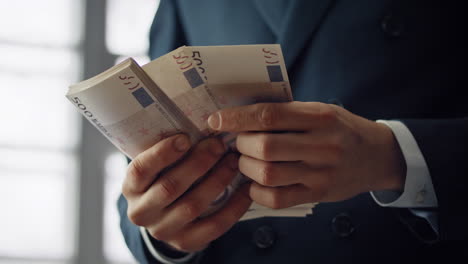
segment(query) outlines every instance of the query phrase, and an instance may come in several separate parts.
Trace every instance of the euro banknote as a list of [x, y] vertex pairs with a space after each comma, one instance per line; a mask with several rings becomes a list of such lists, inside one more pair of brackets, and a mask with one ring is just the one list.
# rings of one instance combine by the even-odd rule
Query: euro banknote
[[[208, 128], [206, 121], [210, 114], [220, 109], [263, 102], [285, 102], [292, 101], [292, 94], [280, 45], [267, 45], [203, 46], [183, 46], [140, 67], [134, 60], [130, 58], [94, 77], [70, 86], [66, 96], [85, 117], [109, 140], [123, 153], [131, 159], [166, 137], [179, 133], [188, 133], [193, 143], [213, 134]], [[301, 217], [311, 213], [315, 204], [308, 204], [280, 210], [274, 210], [254, 204], [241, 220], [270, 216], [276, 217], [280, 216]], [[248, 180], [239, 172], [237, 176], [232, 182], [218, 197], [204, 215], [208, 215], [222, 207], [239, 185]], [[222, 137], [227, 144], [236, 137], [232, 134], [216, 135]]]

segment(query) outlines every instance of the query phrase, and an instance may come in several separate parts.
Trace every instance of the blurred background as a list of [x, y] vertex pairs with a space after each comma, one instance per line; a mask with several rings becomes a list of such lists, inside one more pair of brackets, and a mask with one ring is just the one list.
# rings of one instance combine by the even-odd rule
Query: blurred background
[[135, 58], [141, 65], [149, 61], [147, 56], [149, 28], [158, 6], [159, 0], [0, 0], [0, 220], [0, 263], [136, 263], [126, 247], [120, 231], [116, 203], [126, 168], [126, 160], [98, 131], [84, 120], [64, 96], [69, 85], [99, 73], [129, 56]]

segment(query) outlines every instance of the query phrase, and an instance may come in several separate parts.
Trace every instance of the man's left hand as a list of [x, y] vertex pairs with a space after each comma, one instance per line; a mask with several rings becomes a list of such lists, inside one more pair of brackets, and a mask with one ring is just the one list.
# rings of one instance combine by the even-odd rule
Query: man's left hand
[[338, 106], [315, 102], [289, 102], [287, 103], [264, 103], [221, 110], [211, 115], [208, 122], [212, 129], [223, 132], [239, 132], [236, 145], [240, 153], [239, 168], [242, 173], [253, 180], [249, 192], [252, 199], [259, 204], [275, 209], [284, 208], [311, 202], [327, 202], [344, 200], [363, 192], [381, 190], [402, 190], [404, 186], [406, 167], [400, 148], [390, 128], [383, 124], [377, 123], [356, 115]]

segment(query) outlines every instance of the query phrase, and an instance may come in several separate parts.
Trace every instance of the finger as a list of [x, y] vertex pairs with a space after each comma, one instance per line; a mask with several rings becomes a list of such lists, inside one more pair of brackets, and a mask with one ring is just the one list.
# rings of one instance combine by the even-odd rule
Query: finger
[[[198, 179], [209, 171], [223, 155], [225, 151], [225, 146], [218, 138], [210, 138], [201, 142], [195, 146], [189, 155], [175, 166], [166, 172], [158, 178], [143, 196], [141, 200], [142, 204], [161, 209], [166, 207], [178, 198]], [[151, 211], [150, 207], [145, 209]]]
[[238, 151], [243, 154], [258, 159], [268, 161], [298, 161], [303, 160], [308, 157], [311, 150], [311, 144], [308, 144], [309, 139], [309, 135], [305, 133], [272, 133], [250, 132], [244, 132], [237, 135], [236, 146]]
[[239, 169], [243, 174], [259, 184], [272, 187], [296, 184], [301, 182], [310, 169], [307, 165], [299, 162], [270, 162], [259, 160], [243, 155], [239, 158]]
[[167, 242], [177, 249], [188, 252], [193, 252], [203, 249], [207, 244], [216, 239], [226, 232], [243, 216], [250, 206], [252, 202], [247, 193], [249, 184], [245, 184], [237, 191], [233, 195], [223, 208], [209, 216], [201, 219], [190, 224], [178, 232], [178, 234], [171, 240]]
[[263, 186], [253, 181], [249, 190], [249, 194], [252, 200], [261, 205], [274, 209], [279, 209], [291, 207], [297, 205], [306, 203], [316, 201], [314, 196], [310, 189], [302, 185], [298, 184], [287, 186], [275, 187], [271, 187]]
[[128, 167], [126, 177], [123, 184], [122, 191], [127, 198], [140, 193], [145, 192], [157, 176], [158, 173], [182, 157], [190, 147], [190, 140], [187, 135], [180, 134], [165, 139], [159, 142], [137, 156], [133, 160]]
[[219, 194], [226, 190], [226, 188], [232, 181], [238, 172], [238, 154], [231, 153], [224, 158], [216, 166], [198, 185], [189, 192], [184, 195], [178, 200], [170, 206], [162, 213], [163, 217], [158, 223], [150, 227], [153, 237], [159, 240], [166, 241], [169, 239], [188, 223], [191, 222], [198, 217], [208, 209]]
[[208, 120], [208, 124], [212, 129], [220, 131], [238, 132], [249, 131], [304, 131], [328, 121], [333, 120], [336, 116], [336, 107], [326, 104], [314, 102], [290, 102], [286, 103], [263, 103], [238, 107], [223, 109], [211, 115]]
[[241, 154], [252, 157], [256, 159], [267, 161], [303, 161], [312, 166], [317, 167], [321, 167], [332, 166], [341, 160], [343, 150], [341, 133], [321, 129], [302, 133], [280, 133], [246, 132], [238, 134], [236, 142], [237, 149]]

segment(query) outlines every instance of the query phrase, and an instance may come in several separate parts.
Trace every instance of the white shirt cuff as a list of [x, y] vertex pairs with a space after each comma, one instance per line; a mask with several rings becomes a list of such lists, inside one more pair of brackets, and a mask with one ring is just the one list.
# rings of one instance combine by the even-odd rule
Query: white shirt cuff
[[144, 241], [146, 246], [151, 254], [155, 259], [163, 264], [184, 264], [189, 262], [197, 253], [190, 253], [184, 257], [175, 259], [176, 258], [171, 258], [162, 254], [156, 250], [152, 243], [146, 230], [144, 227], [140, 227], [140, 232]]
[[438, 203], [437, 199], [430, 175], [430, 173], [425, 160], [420, 150], [414, 137], [407, 127], [401, 121], [393, 121], [377, 120], [377, 122], [387, 125], [392, 131], [399, 145], [405, 159], [407, 170], [403, 193], [392, 191], [370, 191], [371, 195], [377, 203], [381, 206], [408, 208], [437, 207]]

